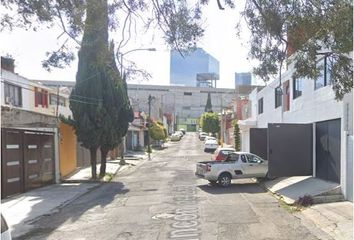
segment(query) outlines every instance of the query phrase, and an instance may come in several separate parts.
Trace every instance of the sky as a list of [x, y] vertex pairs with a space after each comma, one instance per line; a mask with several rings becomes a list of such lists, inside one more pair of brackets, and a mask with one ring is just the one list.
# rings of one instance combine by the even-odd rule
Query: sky
[[[237, 38], [235, 27], [239, 18], [238, 12], [242, 9], [240, 5], [236, 5], [236, 9], [231, 9], [219, 10], [215, 1], [210, 1], [209, 5], [205, 6], [203, 10], [205, 33], [204, 37], [198, 42], [197, 46], [202, 48], [218, 60], [220, 64], [220, 78], [217, 87], [234, 88], [234, 76], [235, 72], [244, 72], [251, 71], [256, 63], [248, 60], [248, 44], [249, 32], [243, 23], [241, 38]], [[41, 29], [36, 32], [17, 29], [12, 31], [2, 32], [0, 36], [0, 55], [10, 54], [15, 60], [15, 72], [29, 79], [46, 80], [54, 80], [75, 81], [77, 66], [77, 60], [72, 62], [71, 66], [64, 69], [58, 69], [48, 72], [42, 68], [41, 62], [44, 58], [47, 51], [58, 49], [63, 39], [57, 39], [61, 32], [59, 28], [55, 26], [54, 27]], [[142, 81], [138, 80], [130, 81], [130, 83], [165, 85], [169, 85], [169, 67], [170, 59], [168, 46], [163, 41], [158, 33], [141, 34], [132, 38], [127, 46], [124, 47], [123, 53], [138, 48], [156, 48], [155, 52], [145, 51], [138, 51], [132, 52], [124, 56], [123, 64], [131, 61], [135, 62], [138, 67], [147, 71], [152, 75], [152, 79]], [[120, 33], [113, 33], [109, 36], [118, 41], [120, 38]]]

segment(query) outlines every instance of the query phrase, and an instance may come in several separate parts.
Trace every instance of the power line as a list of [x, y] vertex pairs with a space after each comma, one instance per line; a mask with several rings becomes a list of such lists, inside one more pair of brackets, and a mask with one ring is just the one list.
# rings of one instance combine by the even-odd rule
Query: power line
[[[69, 101], [73, 101], [74, 102], [88, 104], [95, 105], [99, 105], [99, 103], [89, 102], [84, 101], [77, 99], [70, 98]], [[30, 91], [35, 93], [36, 91], [32, 89], [21, 86], [22, 89]], [[8, 83], [8, 82], [1, 80], [2, 83]]]
[[[11, 85], [11, 82], [29, 86], [35, 87], [37, 86], [34, 86], [28, 83], [18, 81], [2, 77], [1, 78], [6, 80], [10, 82], [6, 82], [6, 83], [10, 83]], [[103, 100], [97, 98], [87, 97], [79, 95], [70, 94], [71, 97], [84, 98], [90, 100], [94, 100], [100, 102]], [[55, 90], [47, 86], [42, 86], [48, 88], [49, 88], [53, 90]]]

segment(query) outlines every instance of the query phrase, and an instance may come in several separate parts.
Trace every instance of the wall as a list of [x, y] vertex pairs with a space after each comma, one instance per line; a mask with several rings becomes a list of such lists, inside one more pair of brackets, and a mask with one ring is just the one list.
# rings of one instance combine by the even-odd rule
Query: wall
[[[21, 90], [22, 98], [22, 107], [20, 108], [27, 110], [31, 110], [30, 103], [32, 96], [33, 92], [29, 90], [23, 89], [25, 88], [29, 88], [30, 81], [28, 79], [24, 78], [17, 74], [1, 69], [1, 105], [4, 106], [8, 106], [6, 103], [5, 105], [4, 85], [3, 81], [9, 82], [14, 84], [15, 85], [22, 87], [22, 92]], [[34, 101], [34, 100], [35, 99], [31, 100]]]
[[[346, 95], [343, 101], [339, 101], [335, 100], [335, 94], [331, 85], [325, 86], [315, 90], [315, 81], [311, 79], [303, 79], [303, 86], [302, 95], [294, 99], [293, 96], [293, 82], [291, 76], [294, 70], [292, 65], [289, 69], [290, 70], [283, 74], [282, 84], [289, 79], [290, 87], [290, 110], [283, 112], [284, 101], [281, 107], [275, 108], [275, 89], [279, 84], [278, 80], [272, 82], [266, 87], [257, 93], [255, 89], [249, 97], [252, 102], [252, 112], [256, 111], [257, 128], [266, 128], [269, 123], [313, 123], [335, 119], [341, 119], [341, 177], [340, 182], [344, 196], [348, 199], [352, 199], [352, 192], [353, 184], [352, 177], [353, 173], [352, 164], [352, 147], [347, 143], [351, 141], [353, 132], [353, 97], [352, 93]], [[258, 100], [263, 97], [263, 113], [258, 115]], [[316, 153], [314, 147], [313, 159], [313, 165], [315, 170], [316, 162]], [[244, 141], [249, 141], [246, 131], [242, 136]], [[243, 144], [243, 150], [247, 150], [247, 144]], [[315, 147], [315, 137], [314, 139], [314, 145]]]
[[[332, 119], [341, 118], [343, 114], [342, 108], [343, 102], [335, 100], [335, 95], [331, 85], [315, 90], [314, 87], [315, 81], [310, 79], [303, 79], [303, 84], [304, 88], [301, 96], [300, 96], [293, 100], [293, 84], [291, 77], [292, 72], [290, 71], [283, 75], [285, 76], [282, 81], [290, 80], [290, 111], [282, 112], [282, 106], [275, 108], [275, 99], [274, 92], [279, 83], [277, 80], [271, 83], [257, 94], [257, 100], [255, 104], [258, 105], [258, 98], [259, 99], [263, 97], [263, 113], [257, 116], [257, 127], [266, 128], [269, 123], [310, 123]], [[257, 107], [256, 106], [258, 114], [258, 106]]]
[[[225, 107], [231, 105], [235, 96], [235, 89], [213, 88], [190, 87], [172, 86], [163, 86], [128, 84], [128, 94], [134, 109], [134, 111], [143, 111], [148, 115], [148, 97], [150, 93], [154, 98], [151, 105], [151, 116], [156, 119], [160, 118], [161, 112], [175, 114], [182, 122], [182, 118], [199, 118], [204, 111], [209, 91], [211, 94], [211, 100], [214, 112], [221, 112], [221, 107]], [[191, 95], [185, 95], [185, 93], [191, 93]]]
[[[22, 100], [22, 107], [17, 107], [11, 106], [13, 108], [19, 108], [25, 110], [39, 113], [47, 115], [56, 116], [56, 105], [50, 105], [50, 101], [49, 96], [50, 93], [57, 94], [57, 88], [50, 88], [42, 85], [38, 83], [33, 82], [15, 73], [10, 72], [2, 69], [1, 72], [1, 105], [5, 106], [9, 106], [8, 104], [5, 104], [4, 89], [4, 85], [3, 81], [11, 83], [22, 88], [21, 90]], [[35, 108], [35, 88], [36, 86], [39, 90], [43, 89], [48, 91], [48, 107], [43, 107], [39, 105]], [[69, 102], [68, 100], [69, 96], [65, 94], [60, 93], [60, 95], [66, 99], [66, 107], [60, 106], [58, 108], [59, 113], [67, 117], [72, 115], [72, 114], [69, 108]]]
[[64, 123], [60, 123], [60, 168], [61, 176], [64, 177], [72, 172], [76, 169], [77, 165], [77, 140], [74, 129], [70, 126]]

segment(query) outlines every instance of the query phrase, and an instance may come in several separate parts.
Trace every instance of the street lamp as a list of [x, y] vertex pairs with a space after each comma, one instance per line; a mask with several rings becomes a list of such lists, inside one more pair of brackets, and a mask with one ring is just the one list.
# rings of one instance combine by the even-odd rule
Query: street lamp
[[128, 54], [132, 52], [139, 51], [156, 51], [156, 48], [136, 48], [138, 49], [133, 49], [128, 51], [124, 53], [121, 53], [117, 52], [117, 57], [118, 59], [120, 54], [120, 70], [122, 77], [123, 75], [123, 57]]
[[[119, 53], [119, 51], [117, 51], [117, 55], [116, 56], [118, 60], [120, 54], [120, 72], [122, 79], [123, 77], [123, 57], [128, 54], [132, 52], [139, 51], [156, 51], [156, 48], [136, 48], [138, 49], [133, 49], [128, 51], [124, 53]], [[120, 164], [123, 165], [125, 164], [124, 158], [124, 154], [126, 149], [125, 136], [123, 138], [123, 151], [121, 156], [121, 160]], [[150, 159], [150, 156], [149, 157]]]

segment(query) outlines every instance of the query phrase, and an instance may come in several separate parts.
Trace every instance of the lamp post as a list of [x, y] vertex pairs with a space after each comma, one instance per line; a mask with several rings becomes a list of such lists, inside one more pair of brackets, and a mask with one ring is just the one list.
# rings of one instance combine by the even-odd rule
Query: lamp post
[[121, 53], [117, 52], [117, 57], [118, 59], [120, 55], [120, 70], [122, 77], [123, 75], [123, 57], [128, 54], [132, 52], [139, 51], [156, 51], [156, 48], [136, 48], [138, 49], [133, 49], [128, 51], [124, 53]]
[[[132, 52], [139, 51], [156, 51], [156, 48], [137, 48], [128, 51], [124, 53], [121, 53], [117, 51], [117, 55], [116, 56], [118, 60], [120, 56], [120, 72], [122, 79], [124, 75], [123, 72], [123, 57], [128, 54]], [[124, 158], [124, 154], [126, 149], [125, 136], [123, 138], [123, 148], [121, 157], [121, 161], [120, 164], [123, 165], [125, 164]], [[150, 159], [150, 156], [149, 157]]]

